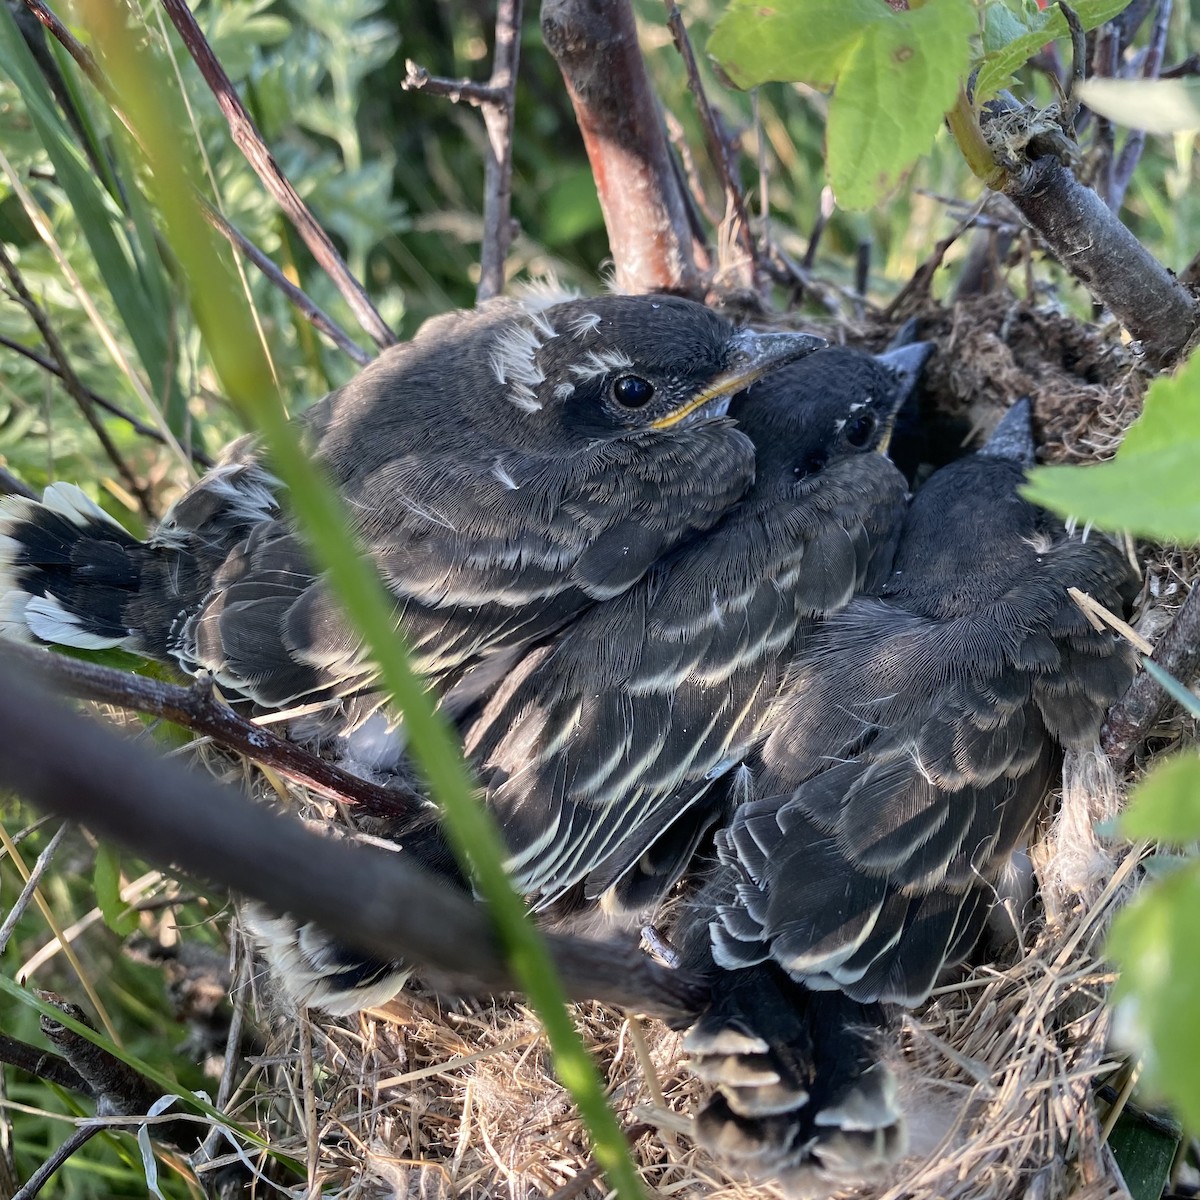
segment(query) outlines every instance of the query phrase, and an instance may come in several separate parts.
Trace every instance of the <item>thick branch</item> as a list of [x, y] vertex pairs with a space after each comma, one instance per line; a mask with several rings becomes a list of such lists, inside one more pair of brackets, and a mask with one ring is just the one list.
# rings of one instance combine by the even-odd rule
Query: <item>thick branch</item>
[[0, 1062], [54, 1085], [89, 1096], [94, 1094], [91, 1086], [66, 1058], [18, 1040], [0, 1032]]
[[[1101, 735], [1102, 746], [1110, 761], [1118, 768], [1124, 767], [1140, 743], [1160, 720], [1171, 701], [1167, 693], [1149, 673], [1143, 672], [1136, 677], [1123, 697], [1110, 711]], [[1193, 587], [1169, 628], [1158, 638], [1151, 660], [1187, 686], [1200, 672], [1200, 587]]]
[[1071, 171], [1052, 157], [1042, 157], [1005, 184], [1003, 190], [1056, 256], [1127, 329], [1131, 336], [1143, 344], [1148, 361], [1162, 369], [1174, 363], [1186, 351], [1197, 331], [1200, 317], [1195, 298], [1149, 252], [1092, 189], [1080, 184]]
[[272, 196], [283, 210], [316, 260], [331, 278], [367, 334], [381, 347], [392, 345], [396, 339], [326, 233], [281, 170], [241, 100], [232, 82], [217, 59], [191, 12], [182, 0], [162, 0], [163, 6], [208, 85], [229, 125], [233, 139]]
[[543, 0], [541, 19], [543, 38], [561, 71], [576, 114], [598, 190], [619, 287], [634, 292], [665, 289], [701, 296], [705, 285], [695, 257], [686, 200], [671, 161], [662, 120], [637, 41], [635, 21], [629, 0]]
[[7, 655], [40, 674], [64, 694], [166, 719], [201, 735], [260, 764], [269, 767], [363, 813], [393, 821], [413, 819], [430, 810], [429, 802], [409, 788], [382, 788], [344, 770], [301, 747], [244, 718], [216, 699], [210, 682], [199, 680], [189, 688], [24, 646], [6, 646]]
[[[203, 877], [305, 920], [312, 920], [354, 947], [372, 954], [422, 963], [443, 986], [489, 994], [516, 989], [485, 909], [399, 854], [321, 836], [170, 760], [162, 760], [100, 725], [53, 702], [25, 666], [3, 657], [6, 685], [0, 692], [0, 728], [5, 730], [6, 752], [0, 758], [0, 782], [46, 809], [87, 824], [95, 833], [124, 845], [149, 860]], [[703, 985], [692, 975], [659, 967], [632, 947], [553, 935], [547, 940], [570, 997], [596, 999], [659, 1015], [689, 1017], [703, 1001]]]

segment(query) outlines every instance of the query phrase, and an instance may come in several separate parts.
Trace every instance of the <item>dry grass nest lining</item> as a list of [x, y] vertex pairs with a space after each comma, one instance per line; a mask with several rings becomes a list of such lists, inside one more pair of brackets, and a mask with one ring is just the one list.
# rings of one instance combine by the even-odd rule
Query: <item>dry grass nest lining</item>
[[[938, 989], [927, 1005], [903, 1018], [901, 1036], [889, 1050], [905, 1088], [936, 1114], [936, 1132], [913, 1128], [913, 1154], [876, 1186], [849, 1195], [894, 1200], [1127, 1195], [1104, 1142], [1103, 1114], [1094, 1101], [1094, 1081], [1115, 1068], [1106, 1048], [1109, 1019], [1103, 1000], [1112, 977], [1099, 955], [1108, 921], [1135, 884], [1136, 863], [1127, 848], [1099, 843], [1094, 825], [1118, 812], [1125, 788], [1099, 754], [1067, 757], [1061, 803], [1031, 851], [1040, 884], [1041, 915], [1004, 962], [977, 967]], [[444, 1001], [411, 985], [387, 1007], [349, 1020], [281, 1011], [266, 986], [252, 989], [271, 1040], [239, 1119], [252, 1121], [275, 1148], [309, 1164], [310, 1176], [330, 1194], [349, 1197], [598, 1197], [604, 1195], [569, 1097], [550, 1073], [547, 1047], [529, 1010], [515, 1001]], [[1003, 406], [1020, 395], [1032, 396], [1046, 458], [1079, 462], [1108, 455], [1139, 410], [1144, 381], [1120, 344], [1064, 315], [991, 298], [922, 314], [917, 335], [940, 342], [926, 381], [934, 410], [987, 428]], [[689, 1117], [706, 1090], [688, 1071], [678, 1035], [660, 1024], [594, 1004], [577, 1007], [577, 1020], [601, 1067], [650, 1196], [762, 1199], [782, 1197], [780, 1189], [731, 1180], [688, 1137]], [[1151, 548], [1136, 627], [1158, 630], [1198, 573], [1193, 556]], [[292, 789], [298, 810], [327, 820], [329, 808], [300, 789]], [[891, 331], [877, 328], [861, 331], [876, 346]]]

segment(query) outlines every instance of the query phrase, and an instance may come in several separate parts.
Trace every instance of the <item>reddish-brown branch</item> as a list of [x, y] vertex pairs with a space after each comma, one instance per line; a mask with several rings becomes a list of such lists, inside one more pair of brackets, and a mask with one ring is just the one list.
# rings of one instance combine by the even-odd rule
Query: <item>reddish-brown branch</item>
[[383, 320], [360, 283], [356, 279], [330, 239], [281, 170], [184, 0], [162, 0], [163, 6], [213, 94], [229, 126], [233, 139], [272, 196], [283, 210], [319, 264], [331, 278], [366, 333], [382, 348], [394, 344], [397, 338]]
[[541, 23], [544, 40], [562, 72], [589, 157], [615, 263], [617, 285], [627, 291], [671, 290], [701, 297], [706, 289], [707, 252], [693, 243], [686, 199], [672, 164], [660, 112], [639, 48], [630, 0], [543, 0]]
[[163, 719], [212, 739], [215, 743], [308, 786], [363, 813], [393, 821], [410, 820], [430, 810], [427, 802], [418, 793], [406, 788], [383, 788], [344, 770], [301, 747], [244, 718], [216, 698], [211, 683], [201, 680], [186, 687], [24, 646], [13, 645], [5, 648], [11, 659], [35, 669], [62, 693], [78, 698], [104, 703]]

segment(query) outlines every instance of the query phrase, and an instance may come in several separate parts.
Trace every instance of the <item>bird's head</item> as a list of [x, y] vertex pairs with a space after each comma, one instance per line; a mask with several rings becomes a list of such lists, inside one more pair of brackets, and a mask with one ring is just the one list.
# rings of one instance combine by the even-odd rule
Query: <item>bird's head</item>
[[507, 405], [521, 415], [523, 424], [565, 433], [571, 441], [594, 441], [636, 433], [664, 432], [725, 416], [732, 396], [767, 374], [825, 345], [822, 339], [799, 333], [762, 334], [745, 329], [698, 303], [670, 296], [608, 296], [571, 300], [527, 312], [495, 326], [488, 361]]
[[915, 375], [902, 373], [864, 351], [833, 346], [773, 373], [740, 398], [733, 411], [741, 428], [755, 442], [759, 488], [807, 479], [841, 460], [886, 453], [897, 413], [906, 401], [916, 381]]

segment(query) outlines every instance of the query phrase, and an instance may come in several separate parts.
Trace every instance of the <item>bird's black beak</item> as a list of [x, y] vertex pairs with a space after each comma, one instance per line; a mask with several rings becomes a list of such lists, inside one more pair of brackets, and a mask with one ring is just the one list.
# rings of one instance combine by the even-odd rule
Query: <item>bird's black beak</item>
[[1015, 402], [997, 425], [978, 453], [994, 457], [1003, 458], [1018, 462], [1027, 467], [1034, 465], [1036, 450], [1031, 421], [1032, 407], [1029, 398], [1021, 398]]
[[766, 374], [829, 345], [824, 338], [804, 333], [759, 333], [742, 329], [734, 336], [726, 369], [697, 394], [652, 424], [653, 428], [661, 429], [674, 426], [688, 418], [713, 417], [724, 415], [733, 396]]
[[929, 342], [911, 342], [911, 343], [887, 350], [875, 356], [878, 361], [893, 371], [898, 376], [900, 389], [902, 394], [897, 409], [901, 408], [914, 395], [924, 367], [936, 348], [935, 343]]

